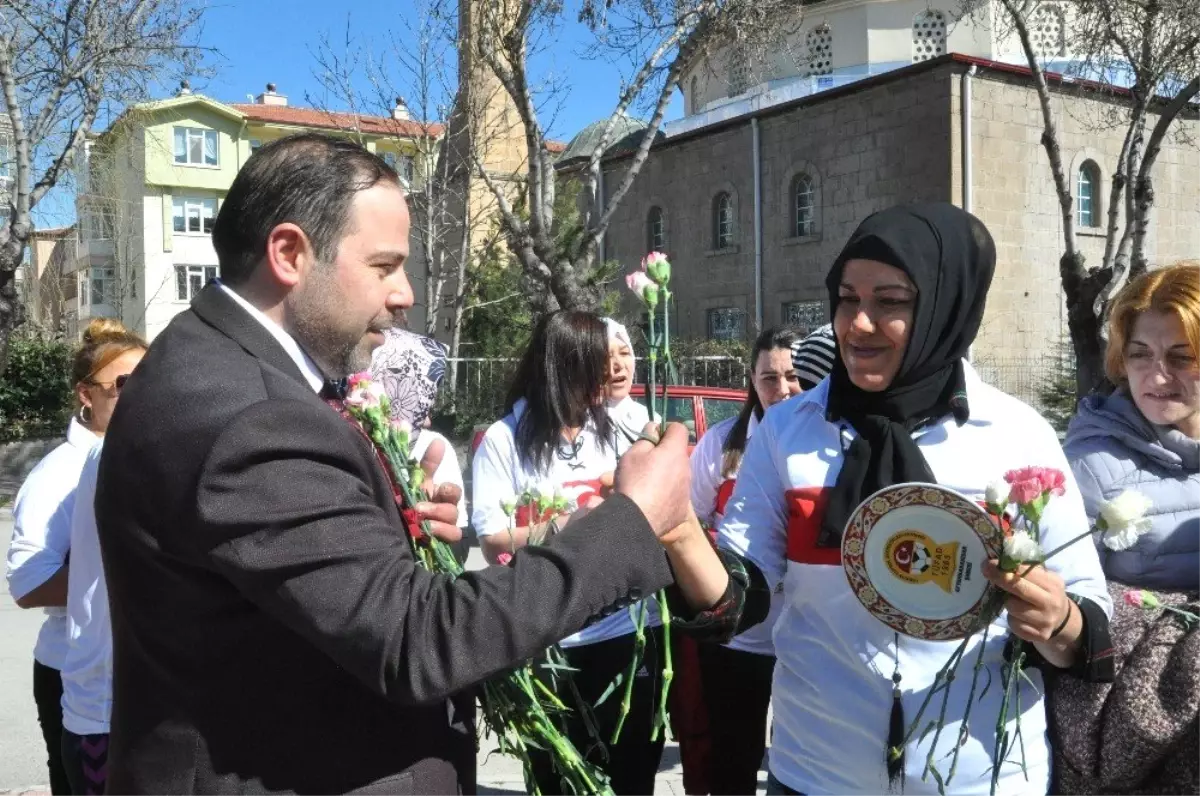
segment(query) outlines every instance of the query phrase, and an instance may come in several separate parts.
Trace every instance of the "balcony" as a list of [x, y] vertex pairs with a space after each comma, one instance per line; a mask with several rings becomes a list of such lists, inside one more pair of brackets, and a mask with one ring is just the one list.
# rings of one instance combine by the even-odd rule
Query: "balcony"
[[114, 250], [113, 241], [104, 239], [82, 240], [76, 238], [74, 257], [68, 258], [64, 266], [64, 274], [70, 274], [92, 266], [109, 264], [114, 256]]

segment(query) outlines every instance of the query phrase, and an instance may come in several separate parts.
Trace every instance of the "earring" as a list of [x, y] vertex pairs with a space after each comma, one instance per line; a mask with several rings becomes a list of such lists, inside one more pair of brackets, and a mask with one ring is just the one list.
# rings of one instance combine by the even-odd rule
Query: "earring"
[[78, 415], [80, 421], [86, 425], [90, 425], [93, 419], [92, 412], [90, 405], [82, 405], [79, 410]]

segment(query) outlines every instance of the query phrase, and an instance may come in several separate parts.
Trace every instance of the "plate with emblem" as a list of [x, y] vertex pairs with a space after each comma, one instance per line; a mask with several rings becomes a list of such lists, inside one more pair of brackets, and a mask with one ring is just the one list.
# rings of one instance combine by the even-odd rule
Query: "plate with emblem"
[[885, 488], [865, 500], [853, 513], [844, 532], [841, 549], [843, 567], [852, 590], [867, 610], [894, 630], [913, 637], [929, 640], [951, 640], [964, 637], [996, 618], [1003, 602], [997, 598], [998, 589], [985, 580], [981, 567], [986, 559], [999, 557], [1003, 536], [992, 518], [978, 504], [958, 492], [939, 485], [910, 483]]

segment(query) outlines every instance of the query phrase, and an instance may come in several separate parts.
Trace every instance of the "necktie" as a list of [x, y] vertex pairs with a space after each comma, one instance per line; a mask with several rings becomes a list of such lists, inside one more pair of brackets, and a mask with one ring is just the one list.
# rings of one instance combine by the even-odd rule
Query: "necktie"
[[335, 380], [327, 379], [324, 383], [318, 396], [326, 400], [344, 400], [347, 390], [347, 380], [343, 378]]

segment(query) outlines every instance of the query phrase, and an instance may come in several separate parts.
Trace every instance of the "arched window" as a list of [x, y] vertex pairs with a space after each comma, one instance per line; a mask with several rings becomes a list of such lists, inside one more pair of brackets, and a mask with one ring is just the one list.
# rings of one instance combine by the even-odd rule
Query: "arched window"
[[1030, 37], [1035, 53], [1041, 58], [1060, 57], [1066, 56], [1065, 25], [1063, 8], [1055, 4], [1047, 3], [1039, 6], [1030, 16], [1028, 27]]
[[1099, 169], [1093, 161], [1087, 160], [1080, 166], [1077, 176], [1077, 222], [1080, 227], [1093, 228], [1100, 226], [1099, 190], [1100, 186]]
[[793, 181], [792, 189], [793, 203], [793, 228], [795, 237], [806, 237], [816, 234], [816, 194], [812, 178], [806, 174], [799, 174]]
[[647, 251], [662, 251], [666, 247], [665, 232], [665, 220], [664, 213], [661, 207], [655, 206], [650, 208], [647, 218]]
[[700, 109], [698, 78], [694, 75], [690, 81], [690, 90], [688, 99], [690, 103], [691, 113], [698, 113]]
[[729, 193], [723, 191], [714, 198], [713, 205], [713, 249], [723, 249], [732, 247], [734, 242], [734, 215], [733, 200]]
[[943, 55], [946, 51], [947, 22], [945, 13], [939, 10], [929, 9], [918, 14], [914, 17], [912, 25], [912, 62], [915, 63], [933, 59]]
[[808, 76], [814, 76], [832, 74], [832, 37], [830, 27], [825, 23], [810, 30], [806, 35], [807, 65], [804, 73]]

